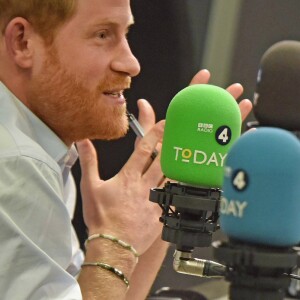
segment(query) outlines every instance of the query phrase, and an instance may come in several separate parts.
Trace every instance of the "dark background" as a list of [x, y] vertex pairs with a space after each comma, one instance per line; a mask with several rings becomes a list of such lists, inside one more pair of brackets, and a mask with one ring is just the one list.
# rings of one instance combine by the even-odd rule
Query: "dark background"
[[[230, 70], [218, 85], [225, 87], [229, 84], [235, 82], [241, 82], [245, 89], [244, 97], [251, 99], [255, 89], [256, 74], [261, 56], [275, 42], [286, 39], [300, 40], [300, 0], [226, 0], [221, 4], [216, 0], [132, 0], [132, 10], [135, 17], [135, 24], [129, 35], [129, 39], [133, 52], [140, 61], [142, 68], [141, 74], [133, 81], [132, 89], [127, 93], [128, 105], [129, 110], [137, 115], [136, 99], [144, 98], [151, 102], [157, 114], [157, 120], [163, 119], [170, 101], [177, 92], [186, 86], [197, 71], [202, 68], [209, 68], [213, 75], [223, 73], [222, 59], [225, 52], [222, 48], [222, 36], [214, 38], [221, 46], [214, 52], [213, 63], [205, 61], [204, 54], [210, 51], [207, 45], [209, 24], [217, 24], [216, 34], [226, 31], [226, 14], [224, 20], [215, 14], [216, 5], [227, 5], [228, 10], [239, 5], [238, 15], [235, 16], [237, 24], [231, 46], [231, 55], [223, 58], [230, 58], [227, 62]], [[98, 151], [101, 164], [99, 167], [103, 180], [115, 175], [127, 160], [132, 151], [135, 137], [130, 131], [127, 136], [117, 141], [107, 142], [96, 141], [94, 143]], [[153, 287], [153, 291], [165, 286], [176, 288], [188, 288], [199, 284], [204, 281], [198, 278], [175, 273], [172, 268], [172, 257], [174, 249], [172, 246]], [[81, 215], [81, 198], [78, 192], [78, 202], [75, 215], [74, 224], [81, 242], [86, 238], [85, 228]], [[194, 257], [211, 258], [211, 249], [196, 249]], [[80, 170], [78, 162], [73, 169], [73, 173], [78, 186], [80, 178]], [[223, 238], [222, 232], [218, 232], [213, 239]], [[247, 120], [254, 119], [252, 114]], [[214, 84], [214, 76], [210, 82]]]

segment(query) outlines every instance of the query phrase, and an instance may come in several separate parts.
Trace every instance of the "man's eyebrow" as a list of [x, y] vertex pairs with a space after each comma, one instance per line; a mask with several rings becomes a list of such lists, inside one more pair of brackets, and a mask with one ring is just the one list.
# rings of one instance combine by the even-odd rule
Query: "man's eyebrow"
[[[108, 26], [118, 26], [122, 25], [117, 19], [116, 21], [109, 19], [105, 20], [105, 19], [100, 22], [93, 25], [93, 27]], [[128, 30], [133, 24], [134, 26], [134, 19], [132, 15], [128, 21], [126, 27]]]

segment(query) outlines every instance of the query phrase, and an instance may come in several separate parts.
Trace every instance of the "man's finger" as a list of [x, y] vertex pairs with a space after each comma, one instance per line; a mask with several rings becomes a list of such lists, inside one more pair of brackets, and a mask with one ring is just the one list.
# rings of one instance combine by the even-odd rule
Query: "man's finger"
[[140, 140], [133, 153], [125, 165], [124, 168], [130, 172], [131, 170], [135, 170], [139, 176], [142, 176], [144, 172], [149, 166], [149, 161], [152, 161], [151, 156], [155, 150], [158, 143], [162, 141], [163, 132], [164, 128], [165, 121], [163, 120], [156, 124], [145, 136], [144, 138]]
[[207, 84], [209, 82], [210, 76], [210, 72], [208, 70], [204, 69], [202, 70], [200, 70], [193, 78], [190, 84], [190, 85], [199, 84]]
[[242, 95], [243, 91], [243, 86], [241, 84], [237, 83], [230, 85], [226, 90], [236, 99], [237, 99]]
[[83, 180], [90, 180], [92, 181], [99, 180], [98, 162], [97, 158], [97, 154], [95, 148], [90, 140], [86, 139], [76, 143], [77, 149], [78, 150], [81, 169], [82, 177]]
[[145, 134], [154, 126], [156, 118], [155, 115], [154, 111], [152, 107], [148, 101], [144, 99], [141, 99], [137, 101], [139, 111], [138, 120], [143, 129]]
[[239, 106], [241, 113], [242, 120], [244, 121], [251, 111], [252, 109], [252, 103], [249, 99], [246, 99], [242, 100], [239, 104]]

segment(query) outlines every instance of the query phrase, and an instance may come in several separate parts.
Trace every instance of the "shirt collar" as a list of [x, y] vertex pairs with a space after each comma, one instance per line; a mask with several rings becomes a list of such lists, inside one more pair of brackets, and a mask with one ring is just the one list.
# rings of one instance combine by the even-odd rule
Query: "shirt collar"
[[74, 144], [72, 144], [72, 145], [68, 150], [66, 154], [58, 161], [58, 163], [62, 169], [65, 167], [69, 168], [70, 169], [75, 163], [78, 158], [78, 153]]
[[74, 164], [78, 157], [77, 150], [73, 144], [69, 149], [67, 146], [55, 133], [32, 112], [0, 81], [0, 85], [1, 105], [5, 105], [8, 110], [14, 112], [17, 116], [18, 128], [28, 135], [40, 145], [60, 166], [62, 168], [67, 165], [70, 167]]

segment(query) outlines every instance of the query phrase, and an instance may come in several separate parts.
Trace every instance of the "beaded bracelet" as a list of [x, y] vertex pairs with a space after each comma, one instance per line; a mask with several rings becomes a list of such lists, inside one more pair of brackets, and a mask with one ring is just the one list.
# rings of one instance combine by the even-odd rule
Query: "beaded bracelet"
[[129, 281], [126, 277], [123, 272], [118, 269], [113, 267], [108, 264], [103, 263], [99, 262], [86, 262], [82, 264], [82, 267], [87, 266], [96, 266], [111, 272], [117, 276], [119, 278], [126, 284], [128, 290], [129, 286]]
[[138, 260], [139, 255], [138, 253], [135, 249], [134, 247], [127, 243], [121, 240], [120, 240], [113, 236], [105, 234], [94, 234], [90, 236], [89, 236], [85, 242], [85, 249], [87, 246], [88, 242], [94, 239], [101, 238], [109, 240], [119, 245], [125, 249], [131, 251], [136, 258], [137, 262]]

